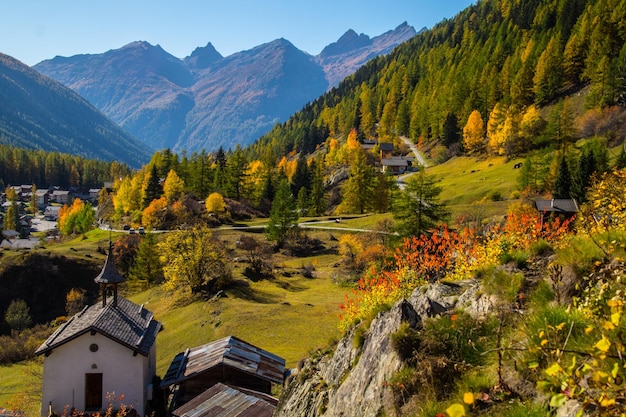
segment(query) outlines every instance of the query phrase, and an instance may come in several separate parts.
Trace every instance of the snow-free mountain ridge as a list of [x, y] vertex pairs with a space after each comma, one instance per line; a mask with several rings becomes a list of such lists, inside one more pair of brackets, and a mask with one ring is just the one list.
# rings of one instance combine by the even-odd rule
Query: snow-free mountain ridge
[[228, 150], [238, 144], [247, 145], [270, 130], [273, 125], [282, 122], [308, 102], [318, 97], [375, 56], [388, 53], [397, 45], [413, 37], [416, 33], [412, 27], [404, 23], [395, 29], [373, 38], [349, 30], [336, 42], [328, 46], [316, 57], [302, 51], [285, 39], [279, 39], [224, 57], [210, 44], [197, 48], [187, 57], [179, 59], [162, 49], [147, 42], [137, 41], [106, 53], [53, 58], [34, 65], [35, 70], [53, 78], [76, 91], [122, 127], [153, 149], [169, 148], [178, 151], [215, 150], [221, 146]]

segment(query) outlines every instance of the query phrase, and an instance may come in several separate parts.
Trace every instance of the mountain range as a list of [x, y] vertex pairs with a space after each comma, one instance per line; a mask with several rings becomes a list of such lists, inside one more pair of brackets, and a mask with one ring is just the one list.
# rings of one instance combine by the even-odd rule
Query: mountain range
[[77, 93], [11, 57], [0, 53], [0, 142], [18, 147], [67, 153], [109, 161], [117, 160], [136, 168], [149, 159], [151, 152], [148, 146], [136, 139], [113, 122]]
[[283, 122], [304, 105], [329, 90], [372, 58], [388, 53], [397, 45], [413, 37], [416, 33], [414, 28], [404, 23], [394, 29], [374, 38], [349, 30], [336, 42], [329, 45], [316, 57], [302, 51], [285, 39], [279, 39], [224, 57], [210, 43], [193, 51], [190, 56], [180, 60], [159, 47], [140, 41], [100, 54], [78, 55], [70, 57], [58, 57], [38, 63], [33, 69], [58, 81], [77, 92], [119, 125], [154, 150], [168, 148], [177, 151], [214, 150], [221, 146], [227, 149], [237, 144], [247, 145], [266, 133], [277, 123]]

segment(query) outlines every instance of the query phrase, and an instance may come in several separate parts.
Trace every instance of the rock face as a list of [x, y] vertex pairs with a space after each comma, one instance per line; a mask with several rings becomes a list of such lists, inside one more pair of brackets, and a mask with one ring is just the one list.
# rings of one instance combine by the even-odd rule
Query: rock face
[[362, 346], [355, 346], [355, 330], [348, 332], [338, 343], [333, 353], [322, 355], [307, 359], [299, 370], [295, 371], [284, 392], [275, 414], [278, 417], [377, 417], [384, 410], [386, 416], [397, 416], [393, 403], [393, 395], [386, 382], [402, 367], [402, 361], [391, 345], [390, 338], [391, 334], [397, 331], [402, 323], [406, 322], [413, 328], [419, 327], [423, 318], [440, 314], [455, 307], [460, 302], [469, 313], [479, 315], [488, 311], [493, 303], [491, 298], [479, 292], [479, 283], [472, 281], [455, 284], [432, 284], [415, 290], [409, 299], [400, 301], [389, 311], [378, 315], [367, 332]]

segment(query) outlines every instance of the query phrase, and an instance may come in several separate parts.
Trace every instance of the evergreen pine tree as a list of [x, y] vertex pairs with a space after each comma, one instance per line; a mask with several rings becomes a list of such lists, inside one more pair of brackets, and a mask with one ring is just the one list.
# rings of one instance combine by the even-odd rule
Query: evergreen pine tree
[[326, 208], [324, 181], [324, 165], [322, 158], [313, 161], [309, 170], [312, 172], [312, 180], [309, 206], [312, 215], [319, 216], [325, 212]]
[[306, 187], [301, 187], [298, 193], [297, 198], [296, 205], [300, 216], [307, 216], [308, 214], [309, 203], [307, 191]]
[[441, 187], [437, 186], [433, 177], [426, 174], [423, 169], [418, 173], [410, 177], [407, 182], [404, 190], [396, 194], [393, 206], [393, 215], [397, 222], [399, 234], [403, 236], [418, 236], [421, 234], [426, 233], [433, 228], [441, 221], [447, 218], [449, 214], [444, 205], [439, 203], [438, 197], [442, 190]]
[[623, 144], [621, 151], [616, 161], [616, 163], [615, 167], [618, 169], [622, 169], [626, 168], [626, 148]]
[[248, 162], [241, 146], [238, 144], [233, 152], [229, 157], [226, 164], [225, 188], [225, 192], [228, 197], [240, 200], [245, 194], [245, 186], [246, 170]]
[[283, 179], [278, 186], [274, 200], [272, 205], [268, 224], [265, 232], [268, 240], [277, 242], [279, 246], [282, 246], [289, 232], [297, 226], [298, 214], [295, 208], [295, 202], [291, 192], [289, 184], [287, 180]]
[[150, 173], [148, 179], [143, 201], [143, 208], [147, 207], [152, 201], [157, 199], [161, 197], [162, 193], [162, 186], [161, 186], [157, 168], [156, 164], [152, 164]]
[[299, 195], [300, 189], [304, 187], [306, 192], [310, 191], [311, 185], [311, 177], [308, 166], [307, 162], [306, 157], [302, 151], [298, 158], [296, 163], [296, 167], [292, 179], [291, 185], [292, 195]]
[[129, 271], [129, 278], [141, 284], [148, 283], [159, 283], [163, 281], [163, 273], [159, 257], [159, 253], [157, 249], [157, 244], [156, 235], [152, 233], [146, 233], [141, 240], [133, 263]]
[[350, 167], [350, 175], [343, 188], [342, 192], [343, 200], [338, 211], [346, 213], [358, 213], [363, 214], [371, 207], [372, 199], [373, 177], [374, 179], [373, 168], [367, 164], [365, 155], [360, 149], [355, 152], [355, 158]]
[[460, 129], [456, 115], [452, 112], [448, 112], [445, 120], [443, 126], [442, 137], [442, 141], [445, 146], [449, 146], [460, 141], [461, 135]]
[[559, 167], [552, 194], [554, 199], [564, 199], [571, 198], [571, 192], [572, 184], [570, 171], [565, 156], [561, 156], [559, 163]]

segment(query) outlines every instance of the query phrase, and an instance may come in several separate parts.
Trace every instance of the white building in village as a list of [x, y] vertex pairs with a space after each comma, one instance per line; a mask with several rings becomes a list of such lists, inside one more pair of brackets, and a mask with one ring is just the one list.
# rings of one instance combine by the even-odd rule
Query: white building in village
[[48, 415], [51, 410], [58, 415], [68, 415], [71, 409], [88, 412], [103, 411], [111, 404], [115, 410], [122, 404], [134, 408], [139, 416], [145, 415], [146, 405], [152, 394], [152, 381], [156, 371], [156, 337], [162, 325], [155, 320], [152, 313], [143, 307], [117, 295], [117, 286], [125, 280], [116, 270], [110, 249], [101, 273], [94, 280], [101, 285], [102, 301], [84, 309], [66, 322], [39, 347], [36, 353], [44, 355], [44, 367], [41, 416]]

